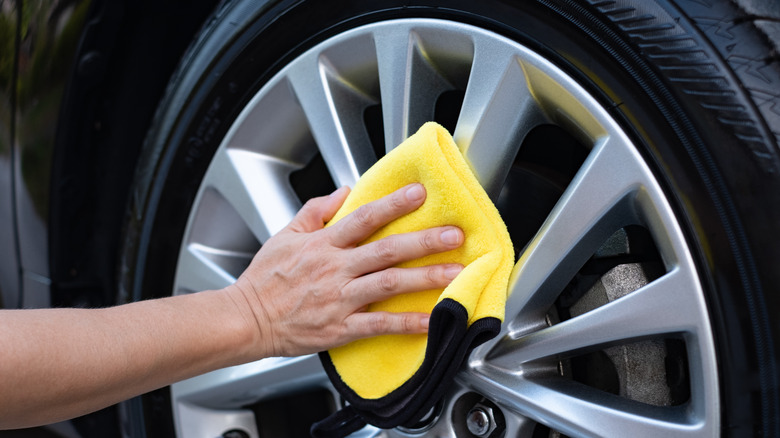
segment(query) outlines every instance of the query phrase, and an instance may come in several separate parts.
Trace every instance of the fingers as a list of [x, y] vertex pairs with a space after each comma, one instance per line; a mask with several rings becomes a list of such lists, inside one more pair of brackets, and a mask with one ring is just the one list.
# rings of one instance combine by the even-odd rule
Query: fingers
[[429, 324], [430, 315], [425, 313], [400, 313], [378, 312], [370, 312], [366, 313], [358, 313], [354, 314], [349, 318], [347, 326], [350, 339], [347, 342], [357, 339], [389, 334], [419, 334], [427, 332]]
[[345, 247], [354, 245], [364, 240], [379, 228], [396, 219], [418, 208], [424, 201], [426, 194], [422, 185], [415, 183], [402, 188], [376, 201], [363, 205], [337, 223], [334, 227], [333, 244], [340, 247]]
[[396, 295], [405, 293], [444, 288], [462, 271], [463, 266], [459, 264], [443, 264], [414, 268], [391, 268], [361, 277], [351, 282], [344, 292], [355, 308], [360, 308], [373, 302], [384, 300]]
[[[423, 313], [391, 313], [362, 311], [369, 303], [383, 300], [399, 294], [446, 287], [463, 268], [456, 263], [404, 269], [393, 266], [399, 263], [458, 248], [464, 241], [464, 234], [458, 227], [446, 226], [390, 236], [365, 245], [355, 247], [384, 225], [418, 208], [425, 201], [426, 193], [421, 184], [411, 184], [378, 200], [362, 206], [327, 229], [322, 229], [325, 223], [332, 219], [347, 197], [349, 189], [343, 188], [326, 197], [315, 198], [306, 203], [282, 234], [287, 237], [276, 237], [265, 244], [253, 263], [264, 263], [269, 266], [251, 271], [264, 277], [251, 283], [264, 285], [257, 290], [286, 291], [282, 294], [268, 294], [262, 298], [268, 303], [272, 317], [264, 316], [286, 332], [296, 333], [296, 346], [276, 349], [288, 354], [301, 354], [330, 348], [356, 339], [385, 334], [426, 333], [429, 316]], [[274, 272], [284, 272], [286, 275], [270, 275]], [[315, 317], [291, 317], [304, 314]]]
[[382, 239], [359, 247], [354, 250], [354, 258], [360, 262], [351, 265], [352, 269], [359, 275], [384, 269], [399, 263], [420, 258], [425, 256], [458, 248], [464, 241], [463, 231], [458, 228], [451, 226], [445, 226], [420, 231], [388, 236]]

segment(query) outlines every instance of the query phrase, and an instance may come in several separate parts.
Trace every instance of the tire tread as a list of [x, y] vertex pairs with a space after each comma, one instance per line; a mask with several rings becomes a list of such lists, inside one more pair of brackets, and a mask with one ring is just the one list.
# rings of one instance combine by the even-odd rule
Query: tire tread
[[[726, 131], [733, 132], [734, 140], [745, 145], [768, 173], [777, 173], [780, 169], [780, 161], [777, 154], [780, 141], [780, 70], [780, 64], [772, 56], [773, 48], [765, 34], [754, 25], [754, 19], [746, 19], [747, 14], [729, 0], [714, 0], [698, 2], [682, 1], [667, 9], [647, 1], [639, 6], [634, 2], [616, 0], [607, 2], [591, 1], [591, 5], [604, 15], [642, 51], [658, 68], [666, 79], [683, 93], [695, 97], [702, 109], [713, 112]], [[684, 27], [687, 22], [694, 23], [695, 29]], [[712, 47], [716, 50], [720, 59], [712, 56]], [[743, 88], [747, 93], [733, 92]]]

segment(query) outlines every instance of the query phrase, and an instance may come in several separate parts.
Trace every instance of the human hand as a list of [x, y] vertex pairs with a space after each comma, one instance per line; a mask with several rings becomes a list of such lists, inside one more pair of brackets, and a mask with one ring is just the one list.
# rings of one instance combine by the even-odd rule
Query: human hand
[[293, 356], [326, 350], [360, 338], [388, 334], [423, 333], [427, 331], [429, 314], [420, 313], [365, 312], [367, 305], [398, 294], [445, 287], [464, 268], [459, 263], [413, 268], [393, 268], [398, 263], [457, 248], [464, 242], [463, 232], [457, 227], [440, 227], [392, 236], [361, 246], [356, 246], [382, 226], [418, 208], [424, 201], [426, 193], [422, 185], [412, 184], [376, 201], [362, 206], [329, 228], [323, 226], [334, 216], [350, 191], [343, 187], [327, 197], [315, 198], [306, 203], [290, 224], [264, 244], [247, 269], [227, 291], [236, 299], [245, 300], [251, 313], [246, 319], [254, 326], [257, 351], [263, 356]]

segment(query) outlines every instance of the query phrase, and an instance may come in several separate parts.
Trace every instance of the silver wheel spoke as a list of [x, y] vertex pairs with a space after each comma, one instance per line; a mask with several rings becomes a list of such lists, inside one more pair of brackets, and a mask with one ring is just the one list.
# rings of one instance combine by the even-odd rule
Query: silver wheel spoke
[[399, 32], [390, 26], [374, 34], [376, 45], [384, 124], [386, 150], [389, 151], [415, 132], [422, 124], [433, 119], [436, 100], [442, 92], [452, 89], [452, 85], [438, 73], [436, 69], [423, 54], [424, 49], [421, 45], [420, 37], [413, 29], [410, 33]]
[[175, 387], [175, 397], [184, 402], [213, 407], [236, 408], [275, 394], [290, 392], [315, 385], [326, 386], [327, 378], [316, 354], [294, 358], [271, 358], [219, 370], [178, 383]]
[[175, 405], [178, 429], [187, 436], [219, 436], [227, 430], [238, 428], [247, 431], [252, 438], [257, 436], [256, 420], [252, 411], [240, 408], [264, 397], [298, 391], [313, 386], [325, 386], [327, 379], [316, 355], [296, 358], [270, 358], [242, 365], [219, 370], [177, 383], [172, 388], [172, 397], [178, 401]]
[[210, 171], [216, 176], [206, 179], [206, 184], [217, 190], [238, 213], [261, 244], [287, 225], [300, 207], [300, 203], [288, 183], [289, 173], [296, 168], [288, 163], [277, 160], [271, 157], [239, 149], [221, 149], [212, 162]]
[[612, 214], [613, 209], [630, 194], [638, 188], [638, 173], [618, 140], [608, 138], [595, 148], [555, 207], [537, 235], [521, 255], [511, 281], [510, 294], [507, 305], [507, 321], [520, 315], [525, 322], [529, 318], [542, 319], [544, 314], [573, 276], [602, 243], [628, 219], [626, 215]]
[[[544, 116], [529, 90], [516, 51], [510, 49], [503, 42], [485, 38], [475, 38], [475, 53], [469, 80], [457, 125], [453, 137], [470, 163], [478, 179], [493, 200], [498, 196], [499, 192], [522, 141], [531, 129], [543, 122]], [[510, 106], [513, 110], [507, 111]]]
[[365, 107], [373, 103], [369, 97], [350, 87], [347, 77], [342, 79], [326, 58], [316, 53], [311, 53], [287, 72], [287, 77], [298, 101], [307, 119], [313, 136], [337, 186], [354, 185], [360, 175], [374, 163], [376, 158], [363, 124], [362, 112]]
[[496, 370], [487, 370], [481, 379], [469, 382], [476, 389], [491, 396], [502, 406], [534, 419], [568, 435], [582, 437], [622, 436], [629, 432], [631, 437], [686, 436], [700, 436], [711, 432], [699, 418], [686, 412], [683, 407], [656, 407], [630, 401], [598, 391], [577, 383], [559, 379], [546, 379], [538, 381], [527, 379], [519, 379], [515, 382], [497, 386], [496, 380], [507, 381], [506, 377]]
[[291, 169], [302, 169], [311, 159], [317, 150], [309, 129], [306, 117], [298, 103], [288, 81], [284, 80], [277, 83], [266, 92], [260, 93], [252, 99], [246, 110], [239, 117], [224, 141], [230, 149], [242, 149], [271, 157], [289, 165]]
[[179, 403], [177, 414], [177, 423], [181, 435], [196, 437], [221, 437], [225, 431], [239, 429], [244, 431], [252, 438], [259, 437], [254, 413], [250, 410], [236, 409], [237, 410], [214, 409], [207, 408], [187, 403]]
[[[683, 271], [676, 270], [628, 295], [584, 314], [542, 330], [537, 331], [515, 340], [504, 339], [491, 353], [490, 364], [509, 369], [518, 364], [553, 356], [564, 356], [584, 350], [591, 350], [619, 341], [625, 342], [654, 335], [667, 335], [695, 331], [697, 326], [690, 324], [699, 319], [694, 317], [699, 312], [696, 303], [686, 302], [681, 296], [694, 285]], [[674, 309], [669, 309], [669, 302], [675, 302]]]
[[193, 292], [201, 290], [214, 290], [223, 288], [233, 283], [236, 279], [231, 275], [227, 271], [211, 260], [204, 254], [204, 250], [209, 250], [198, 244], [189, 244], [185, 250], [180, 253], [176, 276], [177, 280], [177, 292]]

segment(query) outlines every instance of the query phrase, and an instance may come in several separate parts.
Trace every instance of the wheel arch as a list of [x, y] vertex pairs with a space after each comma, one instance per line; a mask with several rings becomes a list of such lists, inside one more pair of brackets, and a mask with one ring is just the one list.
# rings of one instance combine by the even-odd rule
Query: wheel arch
[[116, 298], [117, 256], [130, 187], [145, 136], [160, 101], [180, 59], [219, 4], [217, 0], [143, 2], [95, 0], [92, 4], [73, 60], [61, 106], [53, 149], [49, 218], [49, 261], [51, 280], [51, 301], [54, 306], [97, 306], [113, 304]]

